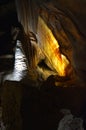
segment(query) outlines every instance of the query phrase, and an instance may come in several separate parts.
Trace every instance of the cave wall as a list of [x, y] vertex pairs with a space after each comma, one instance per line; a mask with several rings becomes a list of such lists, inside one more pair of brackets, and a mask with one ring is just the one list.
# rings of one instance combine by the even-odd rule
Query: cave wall
[[[82, 0], [58, 0], [58, 2], [60, 6], [65, 8], [71, 11], [74, 15], [77, 20], [78, 25], [79, 23], [79, 28], [81, 29], [84, 34], [86, 34], [86, 29], [85, 31], [86, 25], [86, 16], [85, 18], [86, 12], [86, 8], [85, 10], [86, 5], [86, 1], [84, 0], [80, 1]], [[55, 0], [55, 5], [57, 2], [57, 0]]]

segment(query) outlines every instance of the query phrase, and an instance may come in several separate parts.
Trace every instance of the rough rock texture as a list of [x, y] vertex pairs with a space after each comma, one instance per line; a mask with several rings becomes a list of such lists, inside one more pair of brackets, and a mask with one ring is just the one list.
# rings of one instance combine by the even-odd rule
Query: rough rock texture
[[64, 110], [64, 116], [59, 123], [58, 129], [56, 130], [77, 130], [75, 129], [80, 130], [84, 130], [83, 125], [83, 120], [82, 119], [75, 116], [68, 110], [64, 109], [63, 112]]
[[[67, 57], [70, 62], [71, 65], [73, 69], [76, 73], [76, 74], [79, 78], [79, 80], [82, 80], [82, 83], [85, 84], [85, 75], [86, 69], [85, 71], [86, 63], [86, 58], [85, 54], [86, 55], [85, 51], [86, 47], [86, 42], [85, 44], [86, 39], [82, 33], [79, 29], [73, 15], [69, 12], [66, 10], [60, 9], [52, 5], [52, 3], [50, 3], [50, 4], [46, 6], [47, 5], [41, 5], [40, 14], [40, 16], [44, 19], [48, 26], [52, 31], [58, 42], [60, 46], [60, 49], [62, 53], [63, 54]], [[69, 71], [70, 74], [71, 71]], [[72, 69], [68, 69], [70, 70]]]
[[[66, 79], [62, 79], [62, 77], [58, 78], [49, 77], [41, 86], [40, 90], [34, 85], [37, 83], [33, 82], [34, 84], [32, 87], [30, 81], [26, 80], [18, 82], [14, 81], [7, 81], [3, 83], [2, 90], [2, 98], [1, 102], [2, 108], [2, 119], [6, 127], [6, 130], [26, 130], [30, 129], [35, 130], [33, 129], [44, 130], [56, 130], [58, 126], [58, 124], [62, 117], [60, 110], [64, 108], [70, 109], [74, 115], [82, 117], [84, 120], [84, 126], [86, 126], [86, 85], [85, 81], [86, 69], [86, 59], [85, 54], [86, 46], [85, 42], [86, 42], [85, 38], [83, 37], [81, 33], [75, 25], [74, 20], [72, 20], [69, 13], [57, 8], [58, 7], [53, 7], [50, 3], [48, 6], [44, 5], [40, 6], [41, 10], [39, 9], [41, 17], [45, 20], [47, 24], [51, 29], [59, 43], [61, 50], [62, 53], [66, 55], [74, 69], [76, 70], [76, 75], [80, 76], [79, 77], [78, 83], [74, 82], [73, 82], [72, 86], [71, 83], [66, 81]], [[80, 87], [80, 86], [84, 86], [85, 87]], [[35, 76], [34, 79], [36, 78]]]

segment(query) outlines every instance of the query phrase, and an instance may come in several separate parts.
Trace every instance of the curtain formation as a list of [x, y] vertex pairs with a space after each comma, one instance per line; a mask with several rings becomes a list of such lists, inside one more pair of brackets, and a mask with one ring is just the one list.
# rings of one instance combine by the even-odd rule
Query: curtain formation
[[25, 53], [26, 57], [27, 58], [29, 67], [33, 68], [34, 65], [35, 67], [34, 63], [34, 59], [35, 61], [33, 54], [34, 52], [33, 51], [34, 49], [32, 44], [30, 43], [34, 41], [33, 40], [34, 38], [36, 44], [36, 40], [34, 36], [35, 36], [37, 32], [36, 33], [37, 29], [37, 24], [38, 14], [38, 10], [37, 6], [38, 8], [38, 2], [39, 4], [38, 0], [14, 0], [16, 1], [16, 5], [17, 11], [18, 20], [22, 25], [24, 29], [25, 33], [25, 35], [21, 35], [20, 41], [21, 39], [23, 49]]
[[37, 1], [39, 0], [16, 0], [16, 4], [18, 17], [19, 22], [23, 25], [25, 32], [28, 33], [29, 31], [32, 32], [36, 33], [37, 24], [38, 12], [38, 8], [37, 7], [39, 2]]

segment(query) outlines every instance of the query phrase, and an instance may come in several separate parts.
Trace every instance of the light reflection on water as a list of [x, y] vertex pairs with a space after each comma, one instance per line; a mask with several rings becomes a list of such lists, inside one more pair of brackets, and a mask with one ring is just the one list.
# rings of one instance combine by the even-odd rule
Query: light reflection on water
[[21, 47], [21, 42], [19, 41], [17, 41], [17, 44], [15, 52], [15, 60], [14, 67], [13, 71], [12, 71], [7, 75], [5, 76], [5, 80], [19, 81], [23, 78], [26, 73], [27, 67], [26, 62], [26, 58], [24, 54], [23, 55], [22, 45]]

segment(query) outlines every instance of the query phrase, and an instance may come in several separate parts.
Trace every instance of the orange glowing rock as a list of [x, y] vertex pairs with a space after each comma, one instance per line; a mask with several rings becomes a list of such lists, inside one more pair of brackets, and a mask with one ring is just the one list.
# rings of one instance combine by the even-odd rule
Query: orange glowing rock
[[62, 54], [60, 52], [58, 41], [57, 41], [52, 32], [44, 21], [40, 16], [38, 19], [37, 37], [38, 37], [39, 46], [42, 50], [48, 59], [50, 63], [51, 63], [53, 67], [57, 72], [60, 76], [64, 76], [66, 75], [66, 71], [65, 73], [67, 67], [69, 63], [69, 62], [66, 57]]

